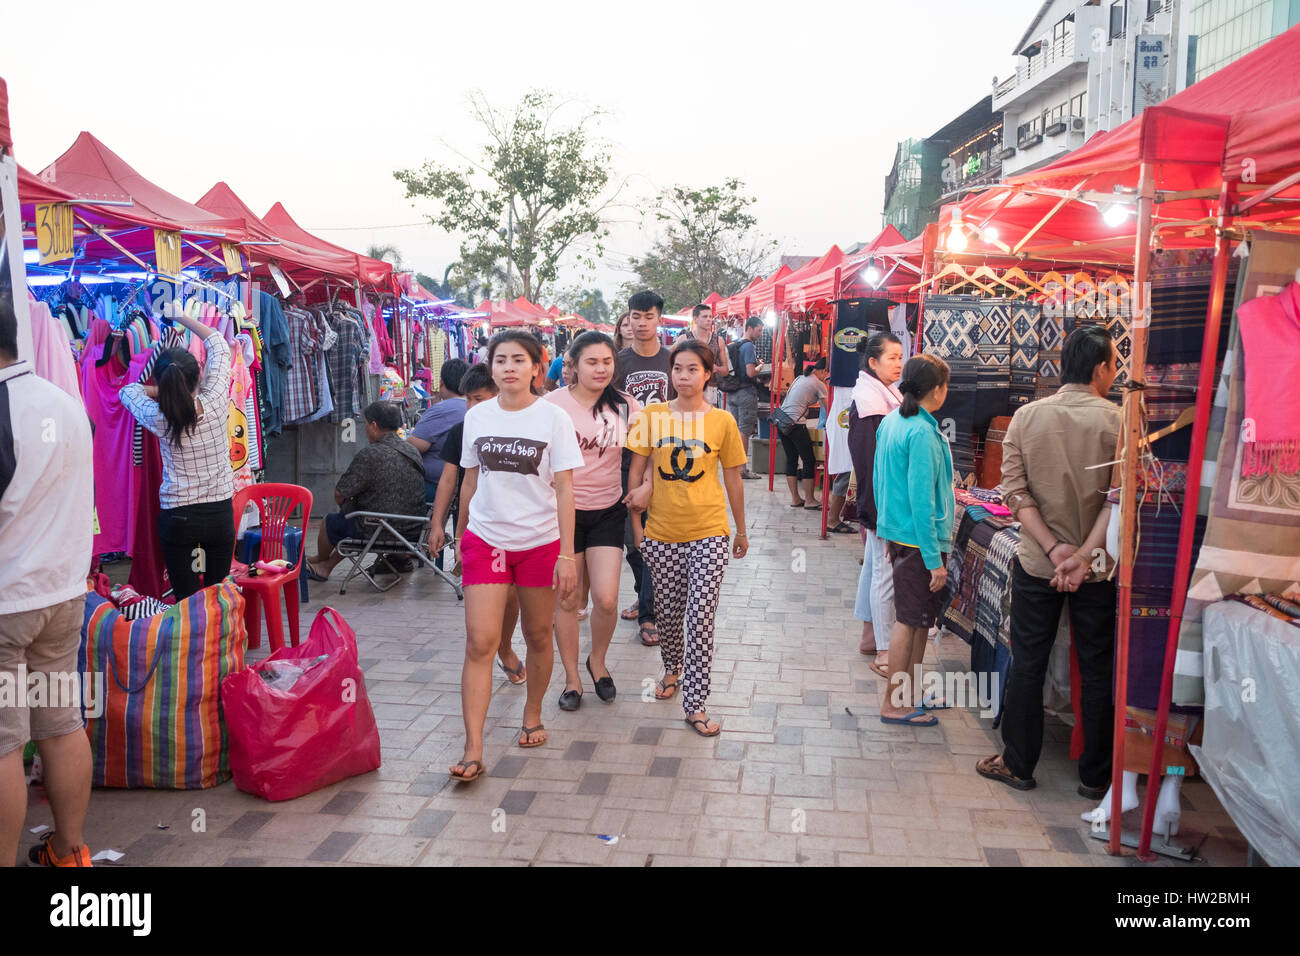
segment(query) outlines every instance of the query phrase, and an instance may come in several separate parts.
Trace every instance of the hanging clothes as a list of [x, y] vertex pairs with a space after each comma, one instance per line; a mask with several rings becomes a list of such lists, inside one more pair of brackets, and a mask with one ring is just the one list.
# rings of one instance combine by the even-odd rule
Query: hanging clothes
[[316, 378], [318, 371], [316, 360], [319, 349], [319, 341], [315, 326], [309, 313], [295, 308], [284, 310], [289, 332], [289, 348], [293, 364], [286, 377], [284, 408], [284, 419], [286, 423], [297, 422], [310, 416], [318, 406], [320, 391]]
[[362, 412], [359, 397], [361, 393], [360, 377], [364, 372], [367, 357], [365, 335], [360, 322], [344, 311], [334, 311], [330, 316], [337, 341], [327, 354], [327, 367], [333, 404], [330, 421], [337, 423], [349, 418], [355, 419]]
[[33, 368], [37, 375], [51, 382], [70, 395], [81, 401], [81, 387], [76, 365], [73, 360], [71, 344], [64, 324], [56, 321], [45, 303], [34, 299], [29, 305], [34, 352]]
[[288, 323], [279, 301], [268, 293], [259, 290], [257, 302], [265, 384], [266, 432], [274, 436], [280, 433], [285, 419], [284, 410], [287, 388], [287, 379], [293, 363]]

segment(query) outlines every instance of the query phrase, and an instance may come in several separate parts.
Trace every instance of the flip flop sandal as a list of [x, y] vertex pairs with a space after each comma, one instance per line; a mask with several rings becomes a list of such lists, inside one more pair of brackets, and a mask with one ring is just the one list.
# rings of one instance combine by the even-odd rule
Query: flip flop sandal
[[304, 571], [309, 581], [320, 583], [325, 583], [328, 579], [316, 572], [310, 563], [304, 562]]
[[654, 697], [659, 700], [670, 700], [675, 694], [680, 682], [680, 678], [671, 682], [666, 682], [662, 679], [657, 682], [657, 687], [665, 692], [661, 695], [657, 689]]
[[821, 504], [810, 504], [804, 506], [806, 510], [810, 510], [819, 511], [823, 510]]
[[620, 618], [624, 620], [636, 620], [639, 616], [639, 604], [630, 607], [620, 612]]
[[805, 507], [805, 503], [802, 499], [798, 503], [788, 506], [794, 509], [799, 509]]
[[684, 718], [685, 722], [699, 735], [705, 737], [714, 737], [720, 734], [721, 728], [720, 724], [714, 732], [708, 732], [700, 728], [707, 726], [710, 721], [708, 718], [703, 719], [695, 718]]
[[[648, 623], [640, 625], [638, 633], [640, 641], [644, 646], [653, 647], [657, 647], [660, 643], [657, 632], [657, 627], [653, 624]], [[647, 632], [653, 632], [654, 640], [647, 640]]]
[[[512, 671], [498, 658], [497, 665], [508, 677], [512, 685], [518, 686], [526, 683], [525, 668], [524, 661], [521, 660], [517, 669]], [[519, 680], [515, 680], [516, 677], [523, 677]]]
[[870, 669], [879, 676], [887, 680], [889, 679], [889, 672], [886, 667], [881, 666], [878, 660], [872, 662], [869, 666]]
[[1020, 791], [1026, 791], [1036, 788], [1036, 781], [1031, 778], [1024, 779], [1014, 776], [1001, 760], [1000, 755], [996, 755], [979, 760], [976, 765], [977, 773], [984, 777], [1001, 783]]
[[544, 726], [540, 724], [533, 727], [521, 726], [521, 735], [518, 742], [520, 748], [527, 749], [537, 747], [547, 743], [546, 739], [534, 742], [526, 742], [526, 739], [531, 737], [535, 732], [545, 730]]
[[951, 709], [952, 705], [944, 698], [936, 695], [928, 699], [924, 699], [920, 707], [926, 711], [935, 710], [942, 710]]
[[477, 771], [471, 775], [460, 775], [453, 773], [450, 774], [451, 779], [460, 783], [466, 783], [475, 780], [486, 772], [482, 763], [476, 760], [458, 762], [453, 768], [458, 767], [463, 768], [466, 772], [472, 767], [478, 767]]
[[[881, 715], [881, 722], [886, 724], [921, 727], [935, 726], [938, 722], [937, 718], [920, 708], [902, 717], [888, 717]], [[922, 717], [922, 720], [914, 720], [918, 717]]]
[[853, 527], [845, 522], [842, 521], [827, 530], [832, 533], [847, 534], [856, 534], [857, 530]]

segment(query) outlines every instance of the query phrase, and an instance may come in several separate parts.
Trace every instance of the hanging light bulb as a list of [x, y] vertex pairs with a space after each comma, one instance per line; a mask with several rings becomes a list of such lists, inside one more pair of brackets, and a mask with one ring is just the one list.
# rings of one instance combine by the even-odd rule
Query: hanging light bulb
[[1131, 209], [1126, 204], [1118, 203], [1113, 203], [1102, 209], [1102, 216], [1103, 220], [1107, 226], [1114, 228], [1118, 227], [1124, 223], [1131, 213]]
[[968, 244], [968, 240], [964, 232], [959, 223], [955, 222], [948, 234], [946, 246], [949, 251], [956, 252], [960, 252], [965, 250]]
[[999, 240], [1000, 236], [999, 230], [994, 226], [988, 226], [983, 231], [983, 238], [986, 242], [991, 244], [995, 243]]
[[768, 309], [764, 314], [763, 318], [766, 325], [770, 328], [775, 327], [777, 315], [774, 309]]
[[865, 268], [860, 275], [864, 282], [875, 288], [881, 279], [881, 273], [873, 256], [868, 259]]

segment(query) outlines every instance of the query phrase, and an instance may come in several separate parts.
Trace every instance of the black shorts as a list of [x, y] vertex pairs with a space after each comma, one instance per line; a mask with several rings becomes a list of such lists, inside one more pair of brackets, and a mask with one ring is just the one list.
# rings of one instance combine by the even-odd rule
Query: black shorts
[[[910, 627], [928, 629], [935, 625], [948, 599], [947, 585], [936, 593], [930, 590], [931, 572], [926, 567], [920, 549], [889, 541], [886, 549], [892, 565], [896, 621]], [[941, 556], [946, 566], [947, 554]]]
[[622, 550], [624, 546], [624, 529], [628, 514], [627, 506], [620, 501], [608, 508], [596, 510], [575, 510], [574, 553], [581, 553], [592, 547], [610, 547]]

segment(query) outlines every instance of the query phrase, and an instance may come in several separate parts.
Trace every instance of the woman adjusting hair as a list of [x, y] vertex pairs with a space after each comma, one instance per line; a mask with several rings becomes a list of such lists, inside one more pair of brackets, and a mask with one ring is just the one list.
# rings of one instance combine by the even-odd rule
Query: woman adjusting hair
[[227, 577], [234, 551], [235, 531], [232, 500], [234, 489], [227, 424], [230, 406], [231, 358], [229, 348], [218, 331], [182, 313], [175, 321], [202, 340], [206, 355], [201, 375], [197, 360], [184, 348], [171, 348], [160, 353], [153, 368], [156, 385], [129, 384], [120, 390], [121, 404], [148, 430], [159, 437], [163, 476], [159, 492], [160, 506], [158, 529], [165, 567], [177, 602]]

